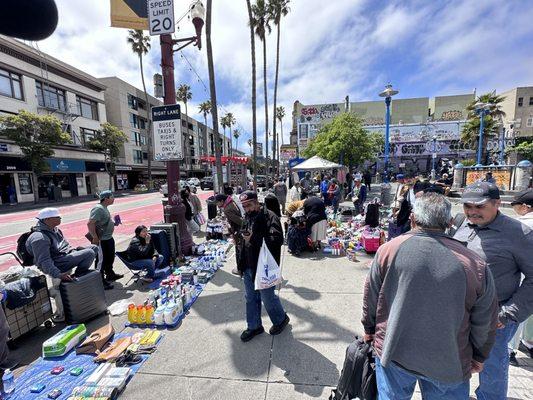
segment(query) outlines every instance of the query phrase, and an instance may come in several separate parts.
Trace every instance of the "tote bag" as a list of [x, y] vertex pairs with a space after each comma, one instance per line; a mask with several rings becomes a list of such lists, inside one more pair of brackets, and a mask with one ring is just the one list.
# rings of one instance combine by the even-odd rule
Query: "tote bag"
[[280, 266], [279, 266], [269, 250], [264, 240], [259, 254], [255, 280], [255, 290], [260, 290], [269, 288], [281, 283], [282, 279]]

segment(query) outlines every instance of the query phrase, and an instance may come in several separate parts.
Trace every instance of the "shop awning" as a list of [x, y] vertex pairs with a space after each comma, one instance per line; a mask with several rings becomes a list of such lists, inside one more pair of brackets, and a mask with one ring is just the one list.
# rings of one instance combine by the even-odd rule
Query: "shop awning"
[[340, 168], [344, 166], [324, 159], [317, 156], [314, 156], [309, 159], [293, 167], [292, 166], [292, 170], [300, 171], [307, 170], [325, 170], [329, 169]]

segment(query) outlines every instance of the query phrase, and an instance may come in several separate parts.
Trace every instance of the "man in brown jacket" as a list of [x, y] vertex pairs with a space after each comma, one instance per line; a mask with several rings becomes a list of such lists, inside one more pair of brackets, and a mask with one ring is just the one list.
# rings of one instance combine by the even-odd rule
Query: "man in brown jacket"
[[[223, 212], [225, 216], [229, 223], [229, 232], [232, 236], [235, 244], [236, 252], [236, 256], [238, 260], [239, 255], [237, 253], [241, 246], [239, 246], [240, 240], [242, 240], [242, 236], [240, 231], [244, 223], [244, 219], [237, 205], [233, 200], [232, 197], [224, 194], [216, 194], [215, 199], [217, 205]], [[233, 274], [240, 276], [240, 273], [236, 267], [232, 271]]]

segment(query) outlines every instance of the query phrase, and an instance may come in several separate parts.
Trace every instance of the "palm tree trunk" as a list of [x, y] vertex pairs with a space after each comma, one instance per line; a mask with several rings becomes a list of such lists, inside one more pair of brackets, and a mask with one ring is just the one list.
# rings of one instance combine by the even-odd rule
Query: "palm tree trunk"
[[139, 58], [141, 75], [142, 83], [145, 96], [147, 115], [148, 116], [147, 121], [148, 124], [147, 129], [148, 134], [147, 137], [147, 149], [148, 157], [147, 161], [148, 175], [148, 186], [149, 190], [153, 189], [152, 171], [151, 164], [152, 153], [151, 146], [152, 141], [151, 120], [151, 109], [145, 83], [143, 68], [142, 54], [139, 54]]
[[251, 7], [250, 0], [246, 0], [248, 12], [249, 20], [251, 43], [251, 53], [252, 75], [252, 133], [253, 139], [253, 182], [254, 190], [257, 190], [257, 138], [256, 115], [256, 69], [255, 46], [255, 37], [254, 30], [252, 22], [253, 19]]
[[[277, 155], [278, 161], [279, 161], [279, 155], [277, 147], [278, 145], [276, 119], [277, 91], [279, 71], [280, 44], [280, 28], [281, 20], [277, 25], [277, 40], [276, 57], [275, 80], [274, 86], [273, 107], [273, 155], [274, 163]], [[277, 164], [275, 162], [276, 169], [277, 175], [279, 175], [279, 162]]]
[[212, 0], [207, 0], [206, 21], [206, 40], [208, 68], [210, 85], [211, 109], [215, 139], [215, 148], [216, 164], [218, 187], [220, 191], [223, 184], [222, 170], [218, 124], [218, 116], [217, 107], [216, 90], [213, 57], [211, 38], [211, 28], [212, 6]]
[[280, 123], [281, 137], [281, 144], [284, 145], [283, 129], [283, 126], [282, 119], [280, 119]]
[[34, 202], [36, 205], [39, 201], [39, 193], [38, 178], [37, 173], [33, 172], [31, 175], [32, 177], [32, 181], [34, 197]]
[[[184, 144], [185, 158], [185, 167], [186, 169], [188, 165], [191, 165], [191, 159], [190, 155], [189, 142], [188, 121], [187, 114], [188, 116], [187, 101], [184, 101], [185, 113], [185, 120], [186, 124], [185, 131], [185, 140]], [[188, 174], [187, 172], [187, 176], [188, 178]], [[180, 179], [180, 177], [177, 178]]]
[[204, 113], [205, 131], [205, 143], [206, 155], [209, 156], [210, 156], [209, 147], [208, 134], [207, 119], [207, 115], [208, 114]]
[[268, 133], [269, 128], [268, 113], [268, 106], [267, 83], [267, 62], [266, 39], [266, 35], [263, 39], [263, 68], [264, 86], [265, 120], [265, 145], [266, 153], [265, 151], [266, 163], [266, 175], [270, 174], [269, 173], [269, 165], [268, 156], [269, 152]]

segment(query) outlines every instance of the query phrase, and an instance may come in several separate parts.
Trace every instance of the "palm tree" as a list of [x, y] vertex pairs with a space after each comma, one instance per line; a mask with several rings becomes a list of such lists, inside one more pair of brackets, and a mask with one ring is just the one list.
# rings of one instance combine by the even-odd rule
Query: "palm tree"
[[288, 6], [290, 0], [269, 0], [269, 5], [268, 5], [272, 20], [277, 28], [277, 37], [276, 60], [273, 105], [273, 143], [274, 151], [273, 158], [276, 159], [276, 154], [279, 162], [279, 153], [277, 148], [279, 144], [276, 128], [277, 110], [277, 95], [278, 83], [279, 69], [280, 47], [280, 24], [282, 17], [286, 16], [290, 10]]
[[205, 141], [207, 154], [208, 156], [210, 155], [209, 150], [208, 143], [208, 131], [207, 120], [207, 116], [211, 111], [211, 101], [207, 100], [199, 104], [199, 111], [203, 114], [204, 118], [205, 130]]
[[232, 154], [232, 149], [231, 142], [232, 144], [231, 136], [231, 132], [232, 126], [236, 124], [236, 120], [233, 114], [234, 113], [229, 112], [225, 115], [226, 119], [226, 122], [230, 132], [230, 157]]
[[278, 121], [279, 119], [281, 131], [281, 142], [282, 146], [284, 144], [283, 133], [283, 119], [285, 116], [285, 110], [283, 106], [280, 106], [276, 108], [276, 117]]
[[234, 129], [236, 130], [233, 130], [233, 136], [235, 140], [235, 149], [238, 149], [238, 139], [240, 135], [240, 131], [238, 129]]
[[147, 161], [148, 175], [149, 189], [153, 189], [152, 171], [151, 167], [152, 151], [151, 112], [151, 107], [146, 89], [143, 67], [143, 56], [147, 54], [150, 49], [150, 36], [145, 36], [142, 30], [129, 30], [128, 33], [127, 43], [130, 45], [133, 52], [138, 55], [143, 89], [145, 95], [146, 107], [148, 115], [148, 121], [147, 132], [148, 130], [147, 147], [148, 157]]
[[184, 119], [186, 124], [186, 128], [184, 133], [185, 137], [185, 143], [186, 164], [192, 164], [190, 156], [189, 142], [188, 121], [188, 109], [187, 107], [188, 101], [192, 99], [192, 94], [190, 85], [185, 84], [181, 84], [176, 91], [176, 100], [183, 103], [185, 108], [185, 117]]
[[484, 126], [484, 131], [482, 148], [486, 150], [486, 144], [490, 138], [497, 134], [498, 134], [498, 123], [506, 114], [501, 108], [501, 104], [505, 99], [505, 97], [497, 95], [495, 91], [490, 93], [484, 94], [473, 100], [467, 107], [468, 114], [467, 117], [467, 121], [462, 129], [461, 136], [461, 142], [469, 143], [472, 149], [477, 149], [479, 140], [480, 117], [476, 112], [476, 103], [480, 102], [485, 103], [490, 105], [489, 114], [483, 118]]
[[267, 4], [265, 0], [256, 0], [256, 3], [252, 7], [253, 18], [252, 21], [252, 25], [255, 29], [255, 33], [263, 43], [263, 68], [264, 90], [265, 121], [265, 145], [266, 153], [265, 151], [267, 174], [269, 170], [268, 166], [269, 130], [268, 103], [267, 82], [267, 62], [266, 39], [267, 33], [271, 33], [270, 19], [270, 15]]
[[251, 5], [250, 0], [246, 0], [247, 7], [249, 19], [250, 36], [251, 44], [252, 83], [252, 92], [251, 96], [252, 104], [252, 124], [253, 164], [253, 184], [254, 190], [257, 190], [257, 137], [256, 114], [256, 69], [255, 46], [254, 21], [252, 9]]
[[209, 77], [210, 87], [211, 107], [214, 135], [216, 139], [215, 142], [215, 150], [216, 164], [218, 188], [221, 189], [223, 184], [221, 156], [219, 136], [218, 125], [218, 113], [217, 106], [216, 89], [214, 68], [212, 47], [211, 38], [212, 1], [213, 0], [207, 0], [206, 15], [206, 38], [207, 56]]
[[[220, 118], [220, 123], [223, 129], [224, 133], [224, 138], [226, 137], [226, 128], [228, 127], [228, 123], [227, 116], [225, 115]], [[224, 139], [223, 143], [226, 141]]]

